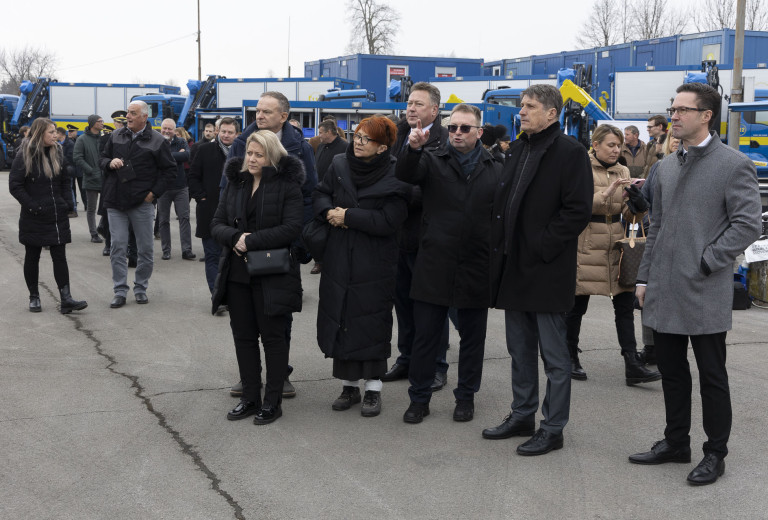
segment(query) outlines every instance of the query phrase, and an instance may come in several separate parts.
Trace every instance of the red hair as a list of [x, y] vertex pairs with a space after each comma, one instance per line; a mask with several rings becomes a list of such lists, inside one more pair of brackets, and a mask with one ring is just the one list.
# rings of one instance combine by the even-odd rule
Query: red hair
[[364, 119], [359, 123], [355, 131], [355, 135], [363, 129], [370, 138], [380, 144], [384, 144], [390, 148], [394, 145], [397, 135], [397, 128], [393, 122], [388, 118], [383, 116], [373, 116]]

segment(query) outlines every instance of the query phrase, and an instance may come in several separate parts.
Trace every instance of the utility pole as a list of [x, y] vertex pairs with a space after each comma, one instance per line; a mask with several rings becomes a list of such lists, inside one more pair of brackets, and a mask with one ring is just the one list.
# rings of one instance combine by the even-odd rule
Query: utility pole
[[287, 50], [288, 72], [288, 78], [292, 77], [291, 76], [290, 57], [290, 15], [288, 18], [288, 39]]
[[[734, 50], [732, 86], [730, 101], [731, 103], [743, 101], [743, 62], [746, 0], [737, 0], [737, 9]], [[739, 151], [741, 113], [734, 111], [729, 111], [728, 130], [728, 145]]]
[[198, 81], [201, 81], [201, 41], [200, 18], [200, 0], [197, 0], [197, 33], [198, 55]]

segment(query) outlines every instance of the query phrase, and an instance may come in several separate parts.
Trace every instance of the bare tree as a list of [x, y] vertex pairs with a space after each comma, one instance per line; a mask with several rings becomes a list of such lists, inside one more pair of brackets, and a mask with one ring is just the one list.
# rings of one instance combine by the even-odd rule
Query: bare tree
[[576, 39], [577, 44], [586, 48], [608, 46], [616, 44], [619, 37], [619, 29], [616, 25], [618, 14], [617, 6], [614, 0], [596, 0], [592, 8], [591, 13], [587, 21], [582, 25], [581, 30]]
[[17, 94], [21, 83], [25, 80], [35, 81], [39, 76], [50, 76], [54, 73], [57, 61], [56, 55], [47, 51], [29, 46], [13, 50], [0, 49], [0, 76], [3, 76], [2, 87], [2, 93]]
[[[726, 29], [724, 28], [734, 29], [736, 24], [736, 2], [732, 0], [706, 0], [705, 5], [700, 9], [694, 10], [693, 21], [696, 28], [700, 32]], [[765, 0], [746, 0], [745, 30], [768, 30], [768, 5]]]
[[400, 15], [397, 10], [387, 5], [371, 0], [349, 0], [348, 4], [349, 14], [348, 19], [352, 26], [351, 30], [352, 38], [347, 48], [349, 52], [366, 52], [370, 54], [384, 54], [392, 51], [394, 46], [394, 39], [399, 27]]
[[638, 2], [633, 11], [633, 17], [635, 21], [635, 37], [638, 39], [653, 39], [678, 34], [684, 31], [687, 26], [687, 19], [679, 12], [669, 8], [666, 0], [647, 0], [644, 2]]

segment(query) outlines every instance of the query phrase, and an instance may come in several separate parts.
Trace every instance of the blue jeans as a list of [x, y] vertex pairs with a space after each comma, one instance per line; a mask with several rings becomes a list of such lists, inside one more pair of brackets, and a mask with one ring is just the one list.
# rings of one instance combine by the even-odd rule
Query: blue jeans
[[111, 236], [111, 243], [110, 258], [114, 290], [115, 295], [126, 297], [129, 287], [127, 283], [127, 252], [129, 237], [129, 225], [132, 226], [136, 239], [138, 252], [137, 267], [135, 271], [134, 294], [145, 294], [153, 269], [153, 259], [154, 237], [153, 233], [154, 217], [154, 205], [148, 202], [144, 202], [137, 206], [124, 211], [111, 208], [107, 209]]
[[218, 266], [221, 253], [222, 247], [214, 238], [211, 237], [207, 238], [201, 238], [204, 252], [205, 264], [205, 274], [210, 291], [212, 294], [216, 277], [218, 273]]

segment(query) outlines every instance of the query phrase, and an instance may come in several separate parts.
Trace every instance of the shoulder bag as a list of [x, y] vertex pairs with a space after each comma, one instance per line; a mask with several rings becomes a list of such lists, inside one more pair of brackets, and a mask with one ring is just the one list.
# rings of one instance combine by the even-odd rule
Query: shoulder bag
[[637, 281], [637, 275], [642, 258], [645, 250], [646, 238], [642, 222], [639, 226], [642, 236], [637, 238], [635, 226], [636, 219], [634, 216], [630, 230], [629, 237], [621, 239], [616, 242], [616, 246], [621, 250], [621, 254], [619, 263], [618, 284], [623, 287], [634, 287]]

